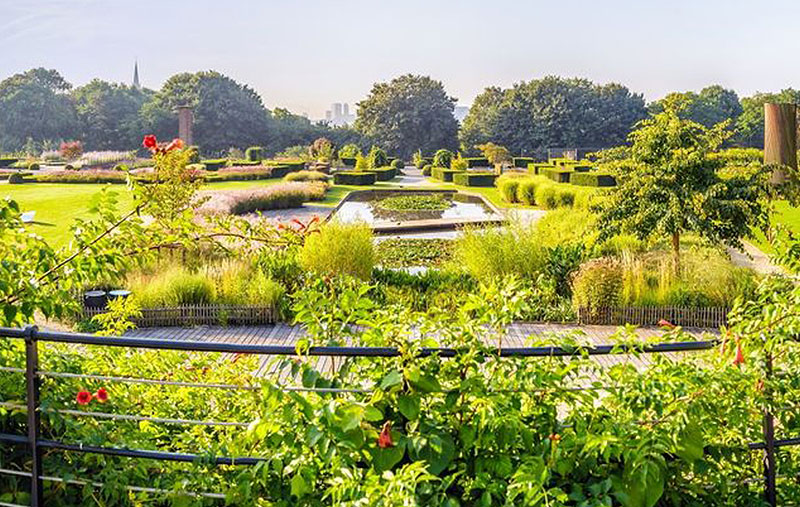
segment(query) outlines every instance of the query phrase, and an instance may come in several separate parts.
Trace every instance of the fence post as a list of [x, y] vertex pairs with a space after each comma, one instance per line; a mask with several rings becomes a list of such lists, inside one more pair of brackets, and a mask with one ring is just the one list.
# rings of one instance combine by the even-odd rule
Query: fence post
[[31, 507], [39, 507], [44, 505], [42, 479], [42, 452], [38, 442], [40, 435], [40, 415], [39, 410], [40, 378], [38, 374], [39, 365], [38, 356], [38, 346], [36, 335], [38, 329], [35, 325], [25, 327], [26, 369], [27, 419], [28, 439], [31, 455]]
[[765, 350], [766, 357], [765, 360], [765, 406], [763, 418], [763, 433], [765, 441], [764, 468], [765, 492], [765, 499], [769, 505], [773, 507], [777, 506], [776, 473], [775, 443], [774, 428], [774, 417], [770, 410], [769, 405], [772, 400], [769, 384], [771, 378], [773, 367], [773, 360], [771, 352]]

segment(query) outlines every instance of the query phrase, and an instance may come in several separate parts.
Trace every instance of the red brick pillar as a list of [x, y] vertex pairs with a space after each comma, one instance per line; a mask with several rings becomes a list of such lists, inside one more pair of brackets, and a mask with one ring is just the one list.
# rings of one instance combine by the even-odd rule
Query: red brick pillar
[[177, 108], [178, 114], [178, 118], [179, 138], [183, 140], [186, 145], [189, 146], [193, 144], [193, 109], [189, 106], [180, 106]]

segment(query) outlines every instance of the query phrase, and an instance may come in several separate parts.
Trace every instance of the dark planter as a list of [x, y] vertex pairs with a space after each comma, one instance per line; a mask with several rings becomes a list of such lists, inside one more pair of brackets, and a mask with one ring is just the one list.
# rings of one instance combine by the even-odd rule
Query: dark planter
[[99, 290], [89, 291], [84, 294], [84, 305], [88, 308], [104, 308], [107, 303], [107, 292]]

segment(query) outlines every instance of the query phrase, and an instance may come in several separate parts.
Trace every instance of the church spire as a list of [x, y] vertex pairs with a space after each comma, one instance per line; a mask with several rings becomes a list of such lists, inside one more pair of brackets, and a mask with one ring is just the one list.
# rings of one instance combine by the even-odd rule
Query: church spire
[[135, 61], [134, 73], [133, 78], [133, 87], [137, 89], [141, 89], [141, 84], [140, 86], [138, 67], [138, 61]]

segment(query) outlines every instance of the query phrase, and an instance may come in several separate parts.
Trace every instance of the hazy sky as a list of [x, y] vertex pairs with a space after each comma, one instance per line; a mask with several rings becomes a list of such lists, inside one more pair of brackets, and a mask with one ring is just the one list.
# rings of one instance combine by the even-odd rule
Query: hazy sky
[[76, 86], [96, 77], [112, 81], [131, 82], [134, 59], [138, 58], [142, 85], [157, 89], [168, 76], [181, 71], [215, 69], [257, 89], [268, 107], [281, 106], [319, 119], [332, 102], [356, 102], [367, 94], [372, 84], [405, 73], [427, 74], [443, 82], [447, 91], [466, 106], [488, 85], [506, 85], [551, 74], [585, 77], [598, 82], [619, 81], [652, 101], [669, 91], [697, 89], [716, 82], [743, 94], [800, 86], [800, 68], [798, 64], [800, 0], [593, 0], [396, 0], [217, 0], [0, 0], [0, 79], [35, 66], [55, 68]]

